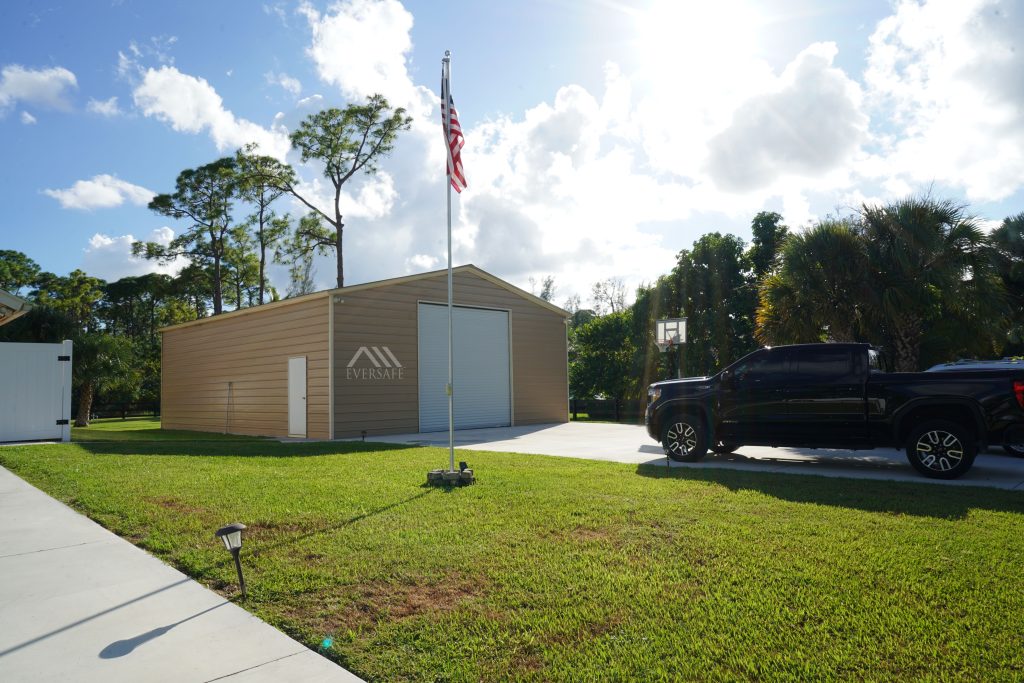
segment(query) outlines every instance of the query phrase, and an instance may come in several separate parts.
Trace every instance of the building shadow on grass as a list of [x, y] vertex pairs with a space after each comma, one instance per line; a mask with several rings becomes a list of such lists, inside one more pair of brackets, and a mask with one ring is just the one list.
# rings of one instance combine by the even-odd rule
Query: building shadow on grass
[[171, 441], [163, 440], [99, 441], [77, 442], [77, 446], [95, 455], [155, 455], [221, 457], [278, 457], [282, 458], [313, 457], [342, 454], [406, 450], [414, 447], [407, 444], [341, 441], [326, 442], [283, 442], [265, 439], [239, 440], [200, 439]]
[[755, 491], [785, 501], [847, 508], [871, 512], [928, 517], [950, 520], [965, 519], [973, 509], [1024, 514], [1024, 496], [1020, 491], [966, 486], [941, 486], [932, 484], [873, 479], [856, 479], [731, 469], [670, 467], [649, 463], [637, 466], [637, 475], [650, 478], [712, 483], [724, 486], [734, 492]]

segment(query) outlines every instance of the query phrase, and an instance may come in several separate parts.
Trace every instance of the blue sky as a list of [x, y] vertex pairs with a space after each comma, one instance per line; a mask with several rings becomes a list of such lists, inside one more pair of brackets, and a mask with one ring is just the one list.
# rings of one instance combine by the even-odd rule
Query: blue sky
[[[1023, 209], [1024, 135], [1020, 2], [993, 0], [876, 2], [723, 0], [719, 3], [606, 0], [502, 3], [347, 0], [340, 2], [10, 2], [0, 5], [0, 150], [2, 157], [0, 248], [22, 250], [50, 271], [65, 273], [77, 266], [109, 279], [155, 268], [128, 256], [130, 239], [165, 239], [184, 227], [146, 210], [149, 195], [170, 190], [178, 172], [230, 153], [248, 138], [260, 138], [265, 150], [287, 155], [285, 136], [305, 115], [325, 106], [342, 106], [379, 90], [417, 119], [379, 175], [351, 187], [346, 258], [351, 284], [444, 265], [444, 192], [436, 95], [441, 53], [454, 51], [453, 90], [468, 140], [464, 159], [470, 187], [456, 202], [456, 262], [472, 262], [523, 286], [552, 273], [560, 298], [589, 292], [592, 282], [615, 275], [631, 287], [671, 269], [674, 254], [706, 231], [728, 231], [749, 239], [749, 220], [759, 209], [779, 210], [794, 227], [869, 202], [925, 190], [968, 202], [976, 214], [993, 222]], [[318, 262], [318, 284], [331, 286], [331, 263]], [[308, 188], [316, 189], [317, 169], [298, 169]], [[280, 268], [272, 274], [281, 289], [287, 284]]]

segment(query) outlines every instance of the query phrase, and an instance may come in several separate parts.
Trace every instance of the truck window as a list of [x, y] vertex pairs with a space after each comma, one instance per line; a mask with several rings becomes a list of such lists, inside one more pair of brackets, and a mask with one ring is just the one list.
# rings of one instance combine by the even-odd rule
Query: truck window
[[743, 383], [766, 381], [782, 381], [784, 373], [788, 370], [788, 355], [779, 350], [768, 350], [750, 358], [736, 367], [733, 372], [736, 381]]
[[883, 367], [881, 354], [874, 349], [868, 349], [868, 361], [869, 371], [872, 373], [878, 373], [885, 372], [885, 368]]
[[800, 381], [825, 383], [851, 381], [857, 378], [856, 367], [854, 363], [854, 352], [849, 349], [803, 349], [796, 354], [795, 363], [795, 373]]

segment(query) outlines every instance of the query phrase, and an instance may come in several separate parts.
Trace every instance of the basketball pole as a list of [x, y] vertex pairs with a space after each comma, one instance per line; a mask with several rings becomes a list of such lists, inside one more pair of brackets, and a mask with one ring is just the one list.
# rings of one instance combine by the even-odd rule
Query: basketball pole
[[450, 74], [450, 52], [446, 51], [442, 60], [444, 76], [443, 80], [444, 90], [442, 97], [446, 113], [444, 119], [445, 142], [448, 154], [447, 174], [447, 271], [448, 307], [448, 381], [446, 389], [448, 401], [449, 464], [449, 472], [455, 472], [454, 447], [453, 375], [453, 281], [452, 258], [452, 220], [451, 216], [452, 208], [452, 161], [450, 127], [451, 123]]

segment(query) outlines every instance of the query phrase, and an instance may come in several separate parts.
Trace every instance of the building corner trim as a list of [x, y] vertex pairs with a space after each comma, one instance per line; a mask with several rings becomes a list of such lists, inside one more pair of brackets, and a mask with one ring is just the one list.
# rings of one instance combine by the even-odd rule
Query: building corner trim
[[327, 296], [328, 306], [328, 323], [327, 327], [328, 341], [328, 377], [329, 381], [328, 394], [328, 438], [332, 441], [335, 437], [335, 382], [334, 375], [335, 371], [334, 352], [334, 294]]

